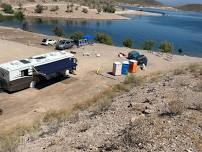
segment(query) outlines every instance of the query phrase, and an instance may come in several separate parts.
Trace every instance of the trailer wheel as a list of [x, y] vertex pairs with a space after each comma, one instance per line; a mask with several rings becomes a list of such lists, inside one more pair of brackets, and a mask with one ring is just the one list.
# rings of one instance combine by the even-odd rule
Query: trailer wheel
[[30, 88], [35, 88], [36, 84], [36, 81], [31, 81], [30, 86]]

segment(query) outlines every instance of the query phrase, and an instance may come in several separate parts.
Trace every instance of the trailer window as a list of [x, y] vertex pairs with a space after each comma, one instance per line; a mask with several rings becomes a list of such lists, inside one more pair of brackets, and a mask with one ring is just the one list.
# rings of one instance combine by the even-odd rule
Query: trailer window
[[21, 71], [21, 76], [23, 77], [24, 76], [28, 76], [28, 69], [24, 70]]

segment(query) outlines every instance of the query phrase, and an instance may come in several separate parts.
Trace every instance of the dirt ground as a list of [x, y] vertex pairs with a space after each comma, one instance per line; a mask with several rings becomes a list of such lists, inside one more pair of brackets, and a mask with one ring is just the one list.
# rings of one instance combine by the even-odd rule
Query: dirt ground
[[104, 108], [91, 107], [83, 111], [79, 111], [66, 120], [59, 123], [55, 122], [41, 127], [41, 131], [37, 134], [33, 133], [23, 136], [22, 140], [17, 149], [18, 152], [42, 152], [46, 151], [51, 152], [57, 152], [72, 151], [81, 152], [85, 151], [92, 152], [105, 152], [109, 151], [118, 152], [171, 152], [202, 152], [202, 114], [202, 105], [201, 101], [202, 95], [202, 68], [202, 63], [200, 68], [192, 66], [186, 70], [178, 70], [161, 75], [158, 76], [148, 82], [142, 83], [133, 87], [127, 92], [113, 98], [110, 103], [105, 103]]
[[[41, 114], [46, 112], [51, 109], [58, 109], [70, 107], [77, 103], [86, 101], [110, 86], [118, 83], [124, 79], [124, 77], [114, 77], [107, 73], [112, 71], [112, 63], [115, 61], [123, 61], [127, 59], [123, 58], [118, 58], [118, 52], [128, 53], [131, 49], [121, 47], [109, 46], [101, 44], [94, 44], [66, 51], [75, 51], [78, 59], [78, 64], [77, 75], [74, 75], [70, 78], [47, 86], [40, 89], [28, 89], [11, 94], [9, 94], [4, 92], [0, 93], [0, 107], [3, 111], [3, 113], [0, 117], [0, 125], [1, 131], [15, 126], [20, 123], [27, 123], [31, 122]], [[0, 28], [0, 63], [16, 59], [19, 59], [46, 52], [54, 51], [54, 47], [46, 47], [40, 45], [41, 39], [45, 36], [10, 28]], [[172, 56], [172, 59], [168, 59], [168, 55], [158, 56], [159, 55], [140, 50], [139, 51], [148, 57], [149, 63], [145, 71], [140, 71], [135, 75], [142, 75], [175, 68], [187, 64], [195, 62], [201, 62], [202, 59], [185, 56]], [[102, 75], [97, 75], [95, 71], [99, 68]], [[90, 54], [90, 56], [82, 56], [86, 53]], [[96, 54], [100, 54], [100, 57], [96, 57]]]

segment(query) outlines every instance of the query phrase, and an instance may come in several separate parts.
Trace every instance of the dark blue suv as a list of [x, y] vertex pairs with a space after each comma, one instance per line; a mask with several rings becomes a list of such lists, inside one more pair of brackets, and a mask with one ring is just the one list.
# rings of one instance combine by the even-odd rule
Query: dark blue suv
[[140, 53], [136, 51], [131, 51], [130, 53], [129, 51], [128, 58], [130, 60], [136, 60], [138, 63], [138, 65], [143, 65], [143, 63], [146, 67], [148, 61], [147, 57], [143, 55], [140, 55]]

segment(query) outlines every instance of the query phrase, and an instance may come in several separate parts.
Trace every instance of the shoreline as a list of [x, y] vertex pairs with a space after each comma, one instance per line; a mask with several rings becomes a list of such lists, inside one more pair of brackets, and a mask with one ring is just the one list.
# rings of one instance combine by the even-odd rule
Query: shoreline
[[[31, 31], [24, 31], [23, 29], [19, 28], [9, 27], [0, 25], [0, 30], [11, 30], [15, 32], [16, 31], [20, 32], [29, 33], [32, 35], [39, 36], [44, 38], [45, 37], [60, 39], [64, 39], [66, 38], [60, 37], [58, 37], [54, 35], [46, 35], [44, 34]], [[183, 54], [179, 54], [176, 52], [174, 52], [170, 54], [175, 55], [183, 57], [192, 57], [199, 58], [201, 59], [202, 57], [200, 56], [186, 54], [186, 52]], [[0, 39], [5, 40], [10, 40], [5, 38], [6, 36], [1, 37], [3, 36], [1, 36], [2, 32], [0, 32]], [[137, 48], [131, 48], [137, 50], [141, 50], [143, 49]], [[113, 45], [111, 46], [118, 47], [122, 47], [118, 45]], [[151, 51], [155, 53], [155, 52], [159, 53], [158, 52], [157, 50], [153, 50]], [[18, 39], [18, 37], [17, 35], [15, 39]], [[78, 20], [76, 19], [71, 19], [74, 20]], [[28, 44], [26, 43], [26, 45], [30, 45]], [[14, 41], [18, 42], [17, 40]], [[83, 19], [84, 21], [86, 20], [84, 19]]]
[[[62, 19], [67, 20], [71, 19], [90, 20], [129, 20], [130, 18], [122, 15], [127, 15], [146, 16], [160, 16], [163, 14], [159, 13], [153, 13], [145, 11], [132, 10], [128, 9], [124, 10], [123, 11], [118, 9], [115, 13], [109, 13], [103, 12], [99, 13], [98, 14], [96, 9], [91, 9], [85, 6], [81, 6], [77, 4], [74, 4], [73, 7], [73, 12], [67, 12], [66, 13], [67, 9], [66, 7], [67, 3], [45, 3], [47, 4], [42, 3], [41, 5], [47, 8], [45, 9], [44, 9], [42, 13], [35, 13], [35, 8], [37, 4], [33, 4], [29, 3], [31, 4], [25, 4], [22, 9], [23, 14], [24, 12], [25, 18], [30, 18], [30, 17], [34, 18], [38, 18], [57, 19]], [[59, 8], [55, 11], [51, 11], [51, 9], [54, 7], [56, 6]], [[2, 14], [6, 16], [11, 16], [13, 15], [7, 14], [6, 14], [1, 11]], [[13, 6], [14, 10], [18, 10], [19, 7], [17, 6]], [[88, 10], [87, 14], [86, 12], [85, 14], [83, 11], [84, 8]]]

